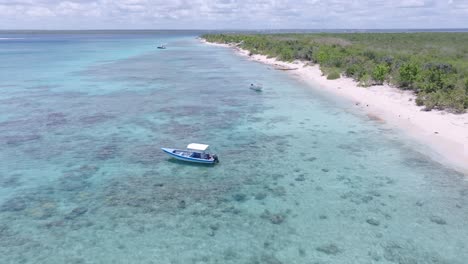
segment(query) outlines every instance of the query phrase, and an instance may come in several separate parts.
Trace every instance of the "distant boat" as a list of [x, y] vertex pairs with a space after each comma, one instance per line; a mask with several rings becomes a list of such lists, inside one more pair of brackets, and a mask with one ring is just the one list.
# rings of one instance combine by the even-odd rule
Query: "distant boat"
[[166, 49], [166, 46], [165, 45], [161, 45], [156, 48], [160, 49]]
[[209, 153], [205, 152], [209, 145], [194, 143], [188, 145], [186, 150], [175, 149], [169, 148], [161, 148], [165, 153], [174, 158], [177, 159], [189, 162], [201, 163], [206, 164], [212, 164], [219, 163], [219, 160], [217, 156]]
[[263, 90], [263, 86], [260, 84], [255, 84], [251, 83], [249, 88], [255, 91], [259, 92]]

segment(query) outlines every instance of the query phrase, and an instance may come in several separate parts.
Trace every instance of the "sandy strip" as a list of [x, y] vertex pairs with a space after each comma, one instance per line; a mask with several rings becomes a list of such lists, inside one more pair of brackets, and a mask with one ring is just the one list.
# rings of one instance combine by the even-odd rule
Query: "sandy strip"
[[405, 91], [385, 85], [365, 88], [361, 87], [352, 79], [343, 77], [337, 80], [328, 80], [322, 74], [318, 65], [309, 65], [300, 61], [295, 61], [291, 63], [283, 62], [261, 55], [248, 56], [249, 52], [238, 48], [232, 45], [211, 43], [202, 40], [202, 42], [212, 45], [233, 48], [238, 55], [249, 57], [250, 60], [270, 65], [279, 70], [286, 70], [290, 74], [309, 84], [314, 88], [318, 88], [346, 98], [355, 102], [355, 106], [374, 118], [382, 120], [392, 127], [398, 128], [417, 142], [425, 146], [424, 152], [437, 161], [451, 166], [468, 175], [468, 113], [462, 114], [454, 114], [443, 111], [421, 111], [422, 107], [416, 106], [414, 101], [416, 97], [411, 91]]

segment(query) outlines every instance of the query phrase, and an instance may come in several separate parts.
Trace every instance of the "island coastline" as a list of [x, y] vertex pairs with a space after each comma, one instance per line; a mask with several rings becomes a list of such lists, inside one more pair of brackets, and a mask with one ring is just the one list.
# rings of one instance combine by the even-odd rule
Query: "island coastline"
[[249, 60], [273, 66], [275, 69], [284, 71], [307, 84], [311, 87], [352, 101], [357, 108], [373, 118], [379, 120], [409, 136], [413, 140], [425, 147], [425, 154], [437, 161], [452, 167], [468, 176], [468, 113], [460, 114], [455, 114], [444, 111], [422, 111], [423, 107], [417, 106], [414, 102], [416, 98], [413, 92], [399, 89], [386, 84], [367, 87], [360, 87], [357, 82], [350, 78], [342, 77], [335, 80], [328, 80], [322, 73], [318, 64], [312, 65], [308, 62], [300, 61], [286, 62], [258, 54], [251, 55], [249, 51], [232, 44], [211, 43], [201, 38], [201, 42], [209, 45], [230, 48], [237, 54], [248, 58]]

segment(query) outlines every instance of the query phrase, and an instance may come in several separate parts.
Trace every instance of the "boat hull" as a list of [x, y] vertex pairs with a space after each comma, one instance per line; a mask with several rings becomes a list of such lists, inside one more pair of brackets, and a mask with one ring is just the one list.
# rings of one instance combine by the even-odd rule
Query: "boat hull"
[[215, 160], [213, 159], [209, 160], [196, 158], [183, 156], [178, 154], [174, 153], [174, 151], [178, 151], [183, 152], [183, 150], [172, 149], [168, 148], [161, 148], [165, 153], [174, 158], [180, 160], [188, 162], [204, 164], [215, 164]]
[[261, 92], [263, 89], [264, 88], [260, 85], [255, 85], [251, 84], [249, 88], [252, 90], [259, 92]]

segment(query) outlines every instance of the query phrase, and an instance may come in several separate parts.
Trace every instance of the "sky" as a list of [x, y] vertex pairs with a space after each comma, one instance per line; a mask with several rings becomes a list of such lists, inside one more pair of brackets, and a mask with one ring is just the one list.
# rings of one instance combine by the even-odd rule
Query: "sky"
[[468, 0], [396, 0], [392, 1], [378, 0], [261, 0], [254, 1], [238, 0], [75, 0], [0, 0], [0, 29], [337, 29], [350, 28], [357, 29], [424, 28], [468, 28]]

